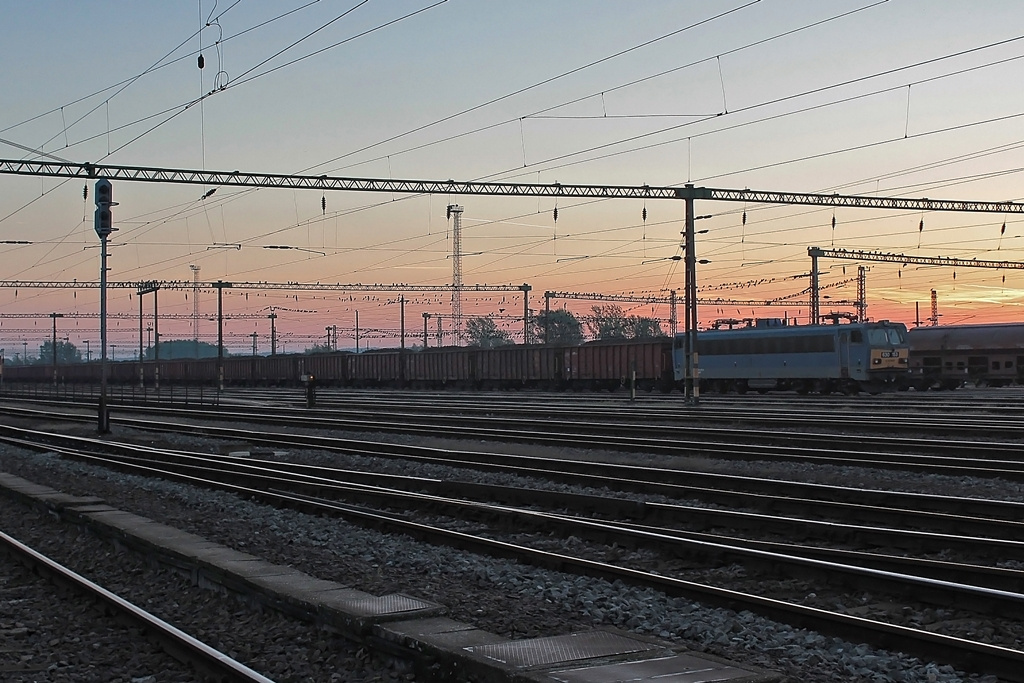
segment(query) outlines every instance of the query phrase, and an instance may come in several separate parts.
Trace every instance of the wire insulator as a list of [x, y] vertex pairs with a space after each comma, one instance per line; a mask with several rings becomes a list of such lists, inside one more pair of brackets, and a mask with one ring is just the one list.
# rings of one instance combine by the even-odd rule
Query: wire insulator
[[1006, 225], [1005, 220], [1004, 223], [1002, 225], [1000, 234], [1002, 235], [1005, 234], [1006, 229]]
[[558, 215], [558, 210], [556, 206], [553, 210], [553, 220], [556, 224], [557, 223]]
[[836, 219], [835, 215], [833, 215], [831, 221], [831, 227], [834, 232], [836, 225]]
[[646, 222], [647, 216], [647, 210], [645, 206], [642, 210], [642, 219], [645, 223]]
[[205, 65], [205, 61], [204, 57], [201, 53], [198, 57], [198, 67], [201, 71], [203, 69]]
[[744, 209], [744, 211], [742, 215], [742, 225], [746, 226], [747, 220], [747, 213]]
[[322, 207], [322, 211], [325, 216], [326, 212], [326, 199], [325, 195], [321, 197], [323, 198], [321, 203]]
[[922, 218], [919, 225], [919, 232], [922, 232], [924, 227], [924, 222]]
[[[83, 200], [87, 200], [88, 196], [88, 186], [86, 183], [83, 188]], [[1005, 229], [1005, 224], [1004, 226], [1004, 231]]]

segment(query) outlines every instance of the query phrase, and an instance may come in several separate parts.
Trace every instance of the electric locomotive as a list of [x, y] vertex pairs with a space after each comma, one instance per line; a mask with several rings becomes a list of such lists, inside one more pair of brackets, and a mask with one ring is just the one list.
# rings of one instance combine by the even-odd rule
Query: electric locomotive
[[[757, 320], [752, 326], [737, 329], [701, 331], [697, 337], [697, 364], [700, 387], [703, 391], [745, 391], [794, 390], [801, 393], [815, 392], [874, 393], [899, 388], [909, 371], [909, 349], [906, 325], [886, 321], [829, 325], [799, 326], [786, 324], [782, 319]], [[684, 380], [686, 369], [685, 335], [678, 335], [674, 352], [676, 382]]]

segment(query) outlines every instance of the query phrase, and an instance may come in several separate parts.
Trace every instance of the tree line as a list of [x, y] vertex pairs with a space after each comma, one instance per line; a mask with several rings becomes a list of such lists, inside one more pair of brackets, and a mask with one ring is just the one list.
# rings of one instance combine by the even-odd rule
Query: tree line
[[[654, 318], [628, 315], [616, 304], [594, 305], [591, 310], [593, 315], [582, 320], [566, 309], [540, 313], [534, 317], [532, 327], [533, 339], [541, 343], [565, 345], [576, 345], [584, 342], [584, 326], [589, 337], [595, 340], [625, 340], [664, 337], [660, 321]], [[487, 316], [467, 319], [464, 338], [470, 346], [488, 348], [514, 344], [509, 331], [500, 329], [492, 318]], [[206, 342], [190, 340], [169, 340], [160, 342], [159, 351], [161, 360], [201, 358], [212, 358], [218, 355], [218, 346]], [[24, 359], [19, 353], [6, 358], [5, 362], [11, 365], [45, 365], [54, 363], [54, 347], [52, 341], [48, 340], [39, 346], [39, 356]], [[58, 364], [82, 363], [87, 360], [75, 345], [67, 340], [58, 340], [56, 346], [56, 360]], [[303, 353], [324, 353], [333, 350], [325, 346], [315, 345], [306, 349]], [[151, 346], [143, 350], [145, 360], [154, 360], [156, 350]], [[88, 360], [99, 360], [97, 354]]]

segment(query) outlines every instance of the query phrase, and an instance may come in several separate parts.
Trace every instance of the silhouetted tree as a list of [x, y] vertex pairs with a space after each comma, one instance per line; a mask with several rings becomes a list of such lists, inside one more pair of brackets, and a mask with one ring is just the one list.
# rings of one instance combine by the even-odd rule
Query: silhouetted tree
[[[57, 353], [57, 363], [62, 364], [79, 363], [83, 362], [82, 355], [74, 345], [68, 341], [58, 340], [56, 345]], [[40, 346], [39, 358], [35, 359], [34, 364], [53, 364], [53, 345], [52, 340], [48, 340]]]
[[582, 324], [572, 313], [566, 310], [554, 310], [549, 313], [543, 312], [534, 317], [534, 338], [544, 343], [566, 345], [575, 345], [583, 342]]
[[470, 345], [485, 348], [490, 348], [514, 344], [508, 331], [499, 329], [493, 319], [487, 317], [469, 318], [466, 323], [465, 336]]
[[648, 339], [666, 336], [662, 330], [660, 321], [655, 318], [625, 315], [621, 307], [615, 304], [592, 306], [594, 318], [587, 321], [588, 329], [595, 339], [602, 340]]

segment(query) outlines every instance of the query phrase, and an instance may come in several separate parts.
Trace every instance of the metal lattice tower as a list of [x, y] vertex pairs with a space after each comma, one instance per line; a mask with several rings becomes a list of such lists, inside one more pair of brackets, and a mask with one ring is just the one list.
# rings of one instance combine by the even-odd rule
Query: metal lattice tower
[[938, 326], [939, 318], [938, 310], [937, 291], [934, 289], [931, 290], [931, 316], [929, 319], [931, 326]]
[[866, 322], [866, 312], [867, 308], [866, 293], [866, 274], [867, 268], [864, 266], [858, 266], [857, 291], [857, 312], [858, 322]]
[[462, 272], [461, 218], [463, 210], [461, 206], [452, 204], [447, 207], [448, 216], [453, 219], [453, 227], [452, 231], [453, 241], [452, 253], [453, 267], [452, 319], [452, 330], [456, 344], [460, 344], [462, 340], [462, 300], [461, 296], [463, 287]]
[[199, 289], [199, 278], [200, 266], [195, 264], [190, 264], [190, 268], [193, 273], [193, 287], [192, 291], [193, 297], [193, 310], [192, 314], [193, 328], [193, 339], [198, 349], [199, 332], [198, 328], [199, 320], [199, 301], [198, 297]]

